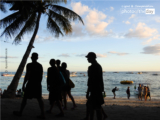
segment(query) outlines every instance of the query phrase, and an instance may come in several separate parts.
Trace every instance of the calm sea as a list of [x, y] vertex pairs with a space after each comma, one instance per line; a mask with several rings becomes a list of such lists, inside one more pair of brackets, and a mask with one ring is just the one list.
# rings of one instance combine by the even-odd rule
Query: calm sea
[[[160, 72], [146, 72], [142, 74], [137, 74], [137, 72], [133, 72], [133, 74], [127, 74], [127, 72], [121, 72], [117, 73], [111, 72], [105, 72], [103, 73], [104, 85], [106, 94], [108, 97], [112, 97], [113, 95], [112, 90], [114, 87], [118, 87], [120, 91], [116, 91], [117, 98], [118, 97], [126, 97], [126, 90], [128, 86], [130, 86], [131, 96], [132, 97], [136, 97], [136, 95], [134, 92], [134, 86], [138, 87], [138, 84], [141, 83], [150, 87], [151, 92], [151, 96], [156, 98], [160, 99]], [[88, 76], [87, 78], [87, 72], [77, 72], [76, 75], [78, 76], [74, 77], [71, 77], [71, 79], [74, 83], [75, 84], [75, 88], [71, 89], [73, 95], [76, 96], [84, 96], [86, 95], [87, 87], [87, 82]], [[0, 88], [2, 88], [2, 90], [6, 89], [11, 82], [11, 79], [12, 81], [13, 77], [6, 77], [0, 76]], [[48, 94], [46, 82], [46, 71], [43, 76], [42, 85], [42, 91], [44, 95], [46, 95]], [[128, 84], [130, 85], [123, 84], [119, 84], [121, 83], [119, 82], [124, 80], [130, 80], [134, 82], [134, 84]], [[22, 86], [24, 78], [21, 78], [19, 82], [17, 90], [22, 88]], [[154, 74], [159, 74], [157, 75], [152, 75]], [[12, 74], [14, 74], [13, 72]], [[84, 76], [85, 74], [86, 76]]]

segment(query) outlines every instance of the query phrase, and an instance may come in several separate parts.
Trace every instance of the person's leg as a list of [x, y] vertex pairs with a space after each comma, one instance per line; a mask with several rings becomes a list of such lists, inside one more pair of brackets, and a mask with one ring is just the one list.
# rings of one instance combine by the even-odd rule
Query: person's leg
[[23, 98], [22, 101], [20, 109], [20, 110], [21, 115], [27, 103], [27, 99], [25, 98]]
[[63, 117], [64, 115], [64, 111], [63, 111], [61, 102], [58, 100], [57, 102], [58, 108], [59, 108], [61, 113], [60, 113]]
[[103, 120], [104, 120], [108, 117], [106, 113], [105, 113], [103, 108], [101, 107], [102, 114], [103, 116]]
[[41, 117], [45, 117], [44, 110], [44, 104], [41, 98], [37, 99], [38, 102], [41, 110]]
[[21, 116], [24, 109], [26, 105], [27, 101], [27, 99], [25, 98], [23, 98], [21, 104], [20, 111], [13, 111], [13, 114], [17, 116]]
[[51, 113], [52, 110], [54, 106], [55, 102], [55, 100], [50, 106], [49, 110], [47, 110], [47, 113]]
[[[90, 120], [94, 120], [94, 109], [90, 109], [90, 115], [89, 113], [90, 119]], [[97, 120], [99, 120], [98, 118]]]
[[73, 108], [77, 107], [75, 103], [75, 101], [72, 95], [71, 96], [71, 91], [67, 91], [67, 93], [70, 99], [72, 100], [73, 104]]
[[101, 108], [100, 108], [96, 110], [97, 118], [97, 120], [102, 120], [102, 112]]
[[66, 92], [64, 90], [63, 94], [64, 104], [64, 109], [67, 109], [67, 103], [66, 96]]
[[113, 92], [114, 96], [114, 100], [116, 95], [115, 93], [116, 92]]

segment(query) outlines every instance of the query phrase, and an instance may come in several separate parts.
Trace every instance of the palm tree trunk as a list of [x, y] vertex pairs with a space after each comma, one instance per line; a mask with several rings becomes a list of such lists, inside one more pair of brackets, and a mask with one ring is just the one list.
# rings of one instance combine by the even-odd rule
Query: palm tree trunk
[[32, 48], [33, 48], [33, 44], [37, 33], [39, 28], [39, 24], [41, 15], [41, 12], [38, 13], [38, 18], [37, 18], [35, 30], [33, 34], [29, 44], [25, 53], [20, 64], [16, 73], [12, 81], [7, 90], [4, 94], [3, 97], [6, 98], [14, 98], [15, 96], [16, 91], [19, 81], [20, 78], [22, 74], [28, 58]]

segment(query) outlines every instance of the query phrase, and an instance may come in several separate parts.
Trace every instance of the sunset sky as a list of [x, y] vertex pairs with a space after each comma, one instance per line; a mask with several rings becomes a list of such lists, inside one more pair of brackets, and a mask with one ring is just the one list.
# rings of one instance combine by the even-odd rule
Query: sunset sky
[[[160, 4], [160, 0], [150, 0], [132, 1], [128, 2], [127, 0], [113, 0], [113, 2], [108, 0], [89, 0], [91, 1], [83, 0], [72, 0], [65, 4], [61, 4], [65, 7], [71, 9], [81, 16], [84, 22], [84, 25], [77, 21], [73, 22], [72, 20], [73, 33], [66, 36], [61, 36], [57, 38], [46, 29], [47, 17], [43, 16], [41, 17], [39, 30], [35, 40], [34, 47], [31, 53], [36, 52], [40, 55], [38, 60], [42, 65], [45, 71], [47, 71], [47, 68], [50, 67], [49, 62], [50, 59], [59, 59], [63, 62], [67, 62], [69, 71], [87, 71], [88, 67], [90, 64], [85, 57], [89, 52], [95, 52], [97, 55], [97, 60], [101, 65], [104, 71], [160, 71]], [[23, 56], [27, 47], [33, 32], [25, 35], [23, 40], [20, 45], [16, 45], [12, 44], [13, 39], [5, 38], [5, 36], [0, 38], [0, 71], [4, 72], [5, 68], [5, 49], [8, 48], [8, 71], [16, 71]], [[8, 11], [7, 13], [0, 12], [0, 20], [12, 13]], [[27, 63], [31, 62], [30, 57], [27, 62]], [[1, 34], [4, 29], [0, 29]], [[146, 11], [146, 9], [152, 10], [150, 11]], [[146, 12], [154, 12], [148, 14]]]

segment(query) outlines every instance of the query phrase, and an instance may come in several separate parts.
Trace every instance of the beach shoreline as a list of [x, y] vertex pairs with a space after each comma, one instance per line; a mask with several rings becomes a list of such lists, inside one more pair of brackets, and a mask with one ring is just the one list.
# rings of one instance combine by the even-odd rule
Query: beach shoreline
[[[153, 99], [150, 101], [140, 101], [137, 99], [132, 98], [128, 100], [127, 98], [119, 98], [115, 99], [106, 97], [105, 102], [102, 106], [104, 110], [107, 114], [109, 116], [107, 120], [140, 120], [144, 119], [149, 120], [159, 120], [160, 108], [160, 100], [158, 99]], [[38, 103], [36, 99], [28, 100], [22, 116], [20, 117], [14, 116], [13, 113], [14, 110], [19, 110], [21, 104], [22, 98], [18, 98], [16, 99], [1, 99], [1, 119], [4, 120], [22, 120], [20, 119], [26, 120], [31, 119], [29, 120], [34, 120], [36, 119], [36, 115], [40, 115], [40, 111]], [[57, 118], [54, 116], [60, 112], [57, 106], [55, 105], [52, 111], [52, 114], [47, 114], [46, 112], [46, 119], [49, 120], [80, 120], [85, 117], [86, 113], [86, 99], [80, 99], [83, 97], [74, 97], [76, 103], [78, 107], [74, 110], [71, 110], [72, 106], [73, 106], [71, 100], [68, 100], [68, 110], [64, 110], [65, 116], [64, 118]], [[44, 105], [45, 107], [45, 111], [49, 109], [50, 105], [48, 100], [48, 96], [43, 96]]]

